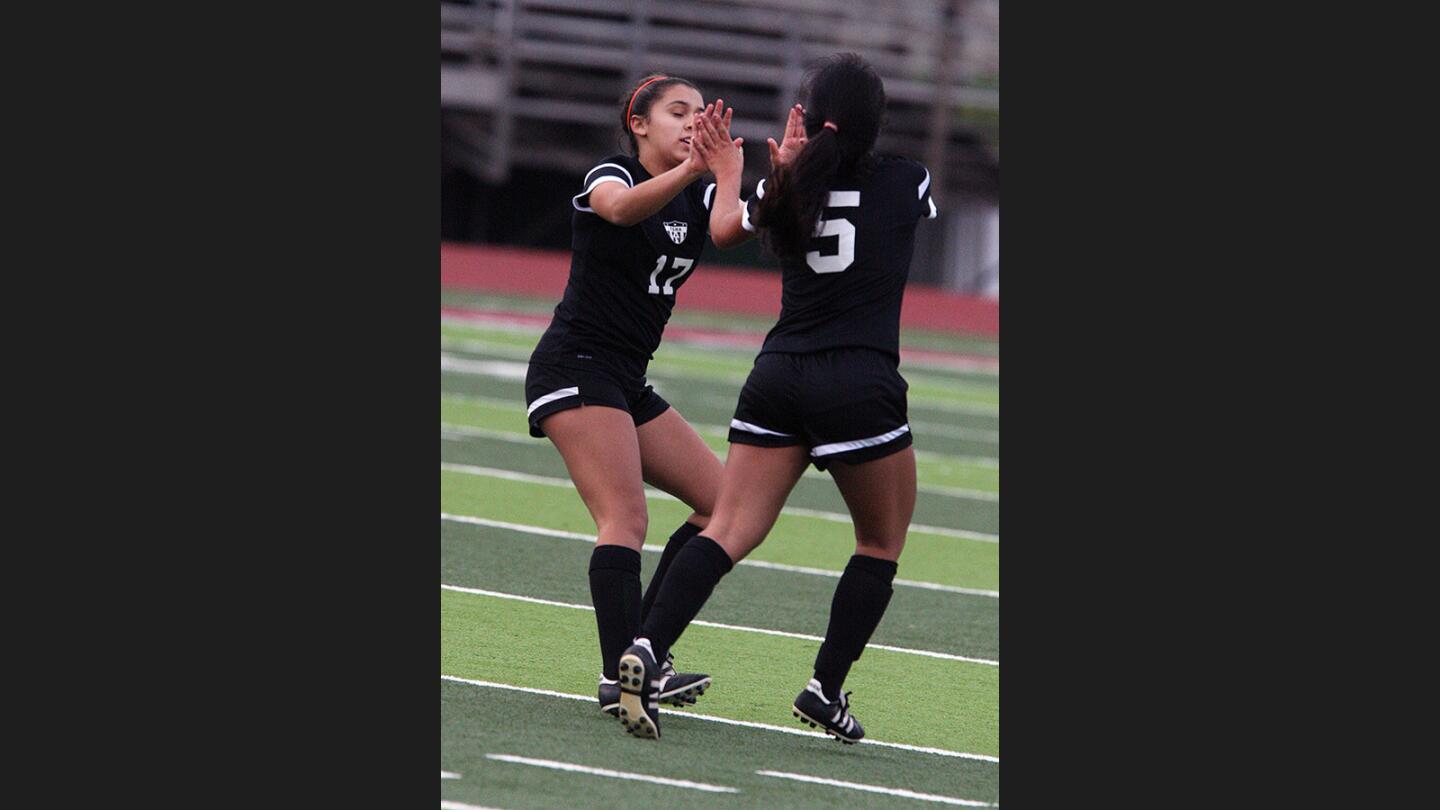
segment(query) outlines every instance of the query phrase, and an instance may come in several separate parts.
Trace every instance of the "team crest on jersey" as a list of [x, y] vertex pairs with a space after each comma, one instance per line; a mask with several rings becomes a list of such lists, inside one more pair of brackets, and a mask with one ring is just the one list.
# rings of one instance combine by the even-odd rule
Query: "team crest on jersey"
[[682, 244], [686, 237], [688, 230], [688, 223], [679, 221], [666, 221], [663, 224], [672, 241], [678, 244]]

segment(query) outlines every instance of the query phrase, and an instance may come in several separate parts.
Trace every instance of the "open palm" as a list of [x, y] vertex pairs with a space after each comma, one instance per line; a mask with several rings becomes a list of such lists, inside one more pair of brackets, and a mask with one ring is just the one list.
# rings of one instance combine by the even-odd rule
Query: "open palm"
[[778, 167], [792, 163], [802, 150], [808, 141], [803, 124], [803, 108], [799, 103], [790, 108], [782, 141], [778, 146], [772, 137], [767, 140], [770, 151], [772, 167]]
[[729, 130], [734, 110], [724, 106], [723, 100], [718, 100], [697, 116], [695, 134], [692, 140], [692, 152], [698, 152], [705, 165], [718, 177], [725, 175], [738, 175], [743, 167], [742, 138], [731, 138]]

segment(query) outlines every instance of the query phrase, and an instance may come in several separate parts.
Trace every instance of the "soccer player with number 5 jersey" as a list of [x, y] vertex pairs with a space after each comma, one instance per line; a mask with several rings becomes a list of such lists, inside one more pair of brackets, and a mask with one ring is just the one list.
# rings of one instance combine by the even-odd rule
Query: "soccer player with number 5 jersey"
[[658, 684], [669, 650], [701, 608], [720, 579], [764, 539], [807, 464], [830, 471], [852, 515], [857, 546], [835, 589], [828, 627], [809, 682], [793, 702], [794, 716], [848, 744], [865, 736], [840, 688], [885, 613], [915, 502], [916, 472], [906, 401], [907, 385], [898, 371], [899, 317], [918, 220], [936, 216], [927, 169], [912, 160], [872, 154], [886, 106], [883, 81], [862, 58], [838, 53], [810, 73], [780, 145], [770, 141], [771, 171], [745, 203], [739, 199], [742, 158], [729, 137], [729, 118], [707, 109], [693, 135], [694, 151], [715, 174], [716, 185], [709, 211], [709, 228], [716, 246], [727, 249], [761, 233], [782, 265], [782, 309], [741, 392], [729, 433], [730, 448], [717, 501], [704, 529], [679, 548], [661, 580], [635, 640], [619, 658], [620, 713], [629, 734], [659, 739]]

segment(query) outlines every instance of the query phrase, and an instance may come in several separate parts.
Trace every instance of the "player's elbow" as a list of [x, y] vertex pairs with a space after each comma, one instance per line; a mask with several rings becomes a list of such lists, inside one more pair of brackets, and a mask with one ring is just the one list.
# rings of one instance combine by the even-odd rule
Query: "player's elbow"
[[736, 247], [745, 242], [749, 235], [742, 231], [734, 233], [712, 233], [712, 240], [717, 248], [722, 249], [728, 249]]
[[620, 227], [629, 227], [639, 222], [641, 218], [637, 217], [622, 204], [617, 203], [602, 207], [596, 204], [595, 213], [608, 222]]

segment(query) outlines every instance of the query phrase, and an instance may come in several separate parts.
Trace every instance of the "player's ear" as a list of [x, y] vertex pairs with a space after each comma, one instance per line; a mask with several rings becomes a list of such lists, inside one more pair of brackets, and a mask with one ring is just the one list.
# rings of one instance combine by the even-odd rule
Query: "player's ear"
[[644, 117], [638, 115], [634, 115], [630, 117], [631, 132], [637, 136], [644, 137], [647, 133], [647, 123]]

